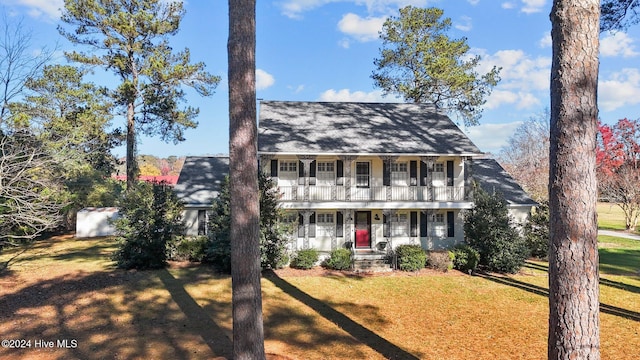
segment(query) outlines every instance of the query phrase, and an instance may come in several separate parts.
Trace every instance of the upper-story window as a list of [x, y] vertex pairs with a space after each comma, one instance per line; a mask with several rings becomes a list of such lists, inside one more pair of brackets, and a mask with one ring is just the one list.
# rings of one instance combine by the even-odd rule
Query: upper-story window
[[299, 164], [295, 161], [280, 161], [279, 170], [281, 172], [296, 173], [297, 175], [297, 164]]
[[444, 171], [444, 163], [436, 163], [435, 165], [434, 163], [433, 180], [444, 180], [445, 176]]
[[397, 162], [391, 164], [391, 185], [396, 186], [408, 186], [408, 162]]
[[356, 186], [360, 188], [368, 188], [370, 185], [370, 171], [369, 162], [356, 162]]
[[332, 185], [335, 180], [335, 162], [317, 162], [317, 179], [320, 185]]

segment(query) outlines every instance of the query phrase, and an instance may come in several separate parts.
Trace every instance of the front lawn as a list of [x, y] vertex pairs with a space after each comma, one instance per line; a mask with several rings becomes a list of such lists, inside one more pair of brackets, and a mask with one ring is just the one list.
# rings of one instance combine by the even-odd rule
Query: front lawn
[[[419, 274], [397, 273], [360, 277], [337, 273], [326, 276], [292, 276], [275, 273], [265, 274], [262, 281], [266, 349], [272, 359], [539, 359], [546, 358], [547, 321], [548, 313], [546, 263], [532, 262], [517, 276], [470, 276], [453, 271], [445, 274]], [[229, 357], [231, 350], [231, 282], [229, 277], [217, 275], [206, 267], [174, 263], [170, 269], [153, 271], [125, 271], [114, 269], [108, 255], [114, 244], [112, 239], [81, 240], [58, 238], [37, 243], [31, 250], [20, 255], [0, 277], [0, 339], [31, 339], [31, 347], [24, 349], [0, 348], [1, 359], [42, 359], [59, 358], [196, 359]], [[639, 266], [624, 262], [621, 269], [609, 267], [621, 253], [608, 253], [609, 249], [626, 249], [624, 242], [601, 238], [601, 255], [606, 249], [601, 268], [601, 333], [602, 359], [633, 359], [640, 347], [640, 277], [631, 273]], [[34, 348], [35, 340], [56, 341], [60, 339], [77, 340], [77, 347]], [[0, 255], [0, 262], [11, 254]]]
[[598, 222], [598, 226], [600, 229], [613, 230], [626, 231], [625, 222], [625, 218], [623, 210], [615, 203], [610, 203], [600, 202], [597, 204]]

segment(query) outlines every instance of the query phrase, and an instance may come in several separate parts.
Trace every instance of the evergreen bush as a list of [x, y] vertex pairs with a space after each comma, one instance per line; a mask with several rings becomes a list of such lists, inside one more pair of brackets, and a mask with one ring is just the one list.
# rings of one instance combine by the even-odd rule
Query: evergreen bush
[[167, 259], [167, 244], [171, 243], [175, 237], [182, 235], [184, 231], [182, 220], [183, 205], [169, 186], [139, 182], [125, 193], [120, 205], [120, 217], [113, 222], [118, 233], [118, 248], [112, 257], [119, 268], [130, 269], [152, 269], [165, 267]]
[[308, 270], [315, 266], [319, 259], [319, 255], [317, 250], [313, 248], [303, 249], [298, 251], [296, 255], [292, 258], [291, 267], [299, 269], [303, 269]]
[[[283, 221], [284, 213], [278, 204], [278, 189], [274, 181], [261, 172], [258, 177], [259, 182], [260, 200], [260, 261], [263, 269], [274, 269], [283, 267], [288, 263], [289, 259], [286, 247], [290, 235], [293, 229], [293, 225]], [[230, 210], [229, 181], [227, 176], [222, 186], [219, 197], [214, 200], [208, 226], [208, 234], [209, 240], [206, 245], [204, 261], [210, 263], [220, 271], [227, 273], [231, 273]]]
[[527, 247], [531, 256], [537, 258], [544, 259], [548, 257], [549, 241], [549, 206], [548, 201], [541, 201], [530, 217], [524, 228], [524, 235]]
[[509, 273], [515, 273], [520, 269], [528, 255], [528, 252], [525, 241], [518, 230], [514, 227], [513, 222], [508, 213], [507, 203], [500, 193], [489, 194], [477, 186], [474, 196], [474, 207], [468, 211], [465, 217], [464, 231], [466, 238], [466, 242], [480, 254], [480, 265], [484, 266], [490, 271]]
[[343, 270], [350, 269], [352, 264], [351, 257], [351, 251], [343, 248], [339, 248], [332, 251], [329, 258], [326, 260], [325, 265], [328, 268], [336, 270]]
[[453, 267], [456, 269], [464, 272], [475, 271], [478, 265], [480, 259], [480, 255], [477, 250], [476, 250], [467, 244], [458, 244], [451, 250], [454, 256], [453, 261]]
[[396, 252], [398, 264], [399, 269], [403, 271], [417, 271], [424, 268], [426, 264], [426, 255], [424, 251], [420, 245], [400, 245], [396, 248]]
[[209, 239], [205, 236], [179, 236], [169, 246], [168, 252], [170, 260], [181, 261], [187, 261], [198, 262], [202, 261], [205, 256], [205, 250]]

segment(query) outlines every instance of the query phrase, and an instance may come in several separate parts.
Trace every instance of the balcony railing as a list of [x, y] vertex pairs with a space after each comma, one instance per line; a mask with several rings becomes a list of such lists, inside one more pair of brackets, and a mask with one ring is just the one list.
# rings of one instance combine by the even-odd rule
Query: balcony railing
[[[468, 199], [468, 193], [465, 187], [437, 187], [415, 186], [375, 186], [366, 188], [351, 187], [349, 196], [352, 201], [463, 201]], [[301, 185], [299, 186], [279, 186], [282, 201], [347, 201], [347, 188], [343, 186], [308, 186], [308, 198], [305, 198], [305, 187]]]

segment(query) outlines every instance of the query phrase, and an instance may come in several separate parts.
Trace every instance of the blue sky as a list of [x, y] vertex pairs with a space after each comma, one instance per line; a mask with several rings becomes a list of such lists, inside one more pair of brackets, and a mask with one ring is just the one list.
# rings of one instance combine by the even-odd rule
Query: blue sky
[[[551, 63], [550, 19], [552, 0], [257, 0], [257, 97], [265, 100], [394, 102], [392, 97], [383, 97], [382, 92], [374, 87], [370, 76], [381, 44], [377, 35], [385, 19], [406, 5], [440, 7], [453, 22], [450, 35], [454, 38], [467, 37], [472, 53], [482, 55], [481, 71], [487, 72], [493, 66], [502, 67], [501, 81], [486, 102], [480, 125], [465, 130], [472, 140], [485, 152], [498, 152], [519, 124], [549, 107], [549, 75]], [[202, 98], [190, 91], [188, 98], [189, 104], [200, 108], [198, 129], [186, 131], [186, 141], [177, 145], [164, 143], [156, 139], [141, 138], [138, 145], [139, 153], [159, 156], [216, 154], [228, 152], [228, 129], [227, 64], [226, 47], [228, 27], [227, 0], [189, 0], [185, 2], [186, 13], [180, 31], [171, 41], [175, 49], [190, 48], [193, 61], [203, 61], [210, 73], [223, 77], [213, 97]], [[640, 108], [640, 32], [637, 26], [625, 33], [605, 34], [601, 36], [599, 95], [600, 118], [607, 124], [624, 117], [637, 119]], [[73, 46], [56, 31], [63, 0], [0, 0], [0, 5], [8, 16], [22, 20], [34, 33], [34, 52], [39, 46], [57, 44], [61, 52]], [[95, 81], [108, 86], [113, 80], [110, 74], [96, 69]], [[113, 125], [122, 125], [124, 120], [116, 117]], [[116, 153], [123, 155], [124, 149], [116, 149]]]

